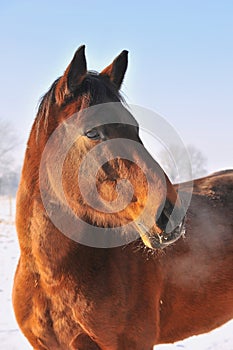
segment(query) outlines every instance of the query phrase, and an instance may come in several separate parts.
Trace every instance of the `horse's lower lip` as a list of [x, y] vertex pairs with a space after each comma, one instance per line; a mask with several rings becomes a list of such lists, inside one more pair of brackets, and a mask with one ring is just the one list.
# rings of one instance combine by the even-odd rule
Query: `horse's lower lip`
[[162, 249], [170, 245], [179, 239], [185, 233], [184, 224], [184, 219], [174, 230], [168, 233], [164, 232], [160, 234], [155, 234], [151, 235], [142, 223], [137, 224], [143, 229], [143, 241], [149, 248], [154, 249]]
[[170, 245], [179, 239], [184, 232], [182, 232], [182, 229], [181, 224], [175, 228], [172, 232], [168, 233], [164, 232], [164, 233], [158, 236], [153, 236], [151, 239], [152, 246], [160, 248], [164, 248], [169, 245]]

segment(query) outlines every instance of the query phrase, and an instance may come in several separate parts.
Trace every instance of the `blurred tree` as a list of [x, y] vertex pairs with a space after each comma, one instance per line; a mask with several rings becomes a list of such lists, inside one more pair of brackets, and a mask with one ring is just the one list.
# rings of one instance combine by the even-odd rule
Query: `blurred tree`
[[[188, 145], [185, 149], [176, 145], [172, 145], [170, 148], [172, 149], [172, 154], [175, 155], [175, 159], [168, 150], [162, 150], [159, 154], [159, 162], [163, 169], [169, 177], [172, 182], [175, 183], [192, 180], [204, 176], [207, 172], [207, 159], [199, 149], [192, 145]], [[187, 153], [188, 153], [190, 161], [187, 162]]]
[[19, 141], [11, 124], [0, 119], [0, 194], [8, 194], [15, 195], [18, 184], [19, 178], [19, 169], [16, 168], [16, 163], [14, 159], [14, 151], [19, 143]]

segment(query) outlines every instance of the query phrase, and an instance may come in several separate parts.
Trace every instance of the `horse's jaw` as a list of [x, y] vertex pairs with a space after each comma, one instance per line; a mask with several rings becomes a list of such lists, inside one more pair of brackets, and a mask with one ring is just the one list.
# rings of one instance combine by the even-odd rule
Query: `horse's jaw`
[[141, 222], [135, 222], [138, 231], [143, 242], [148, 248], [156, 250], [157, 249], [162, 249], [172, 244], [178, 240], [181, 237], [185, 235], [185, 217], [181, 222], [173, 231], [169, 232], [157, 232], [155, 228], [155, 230], [147, 229], [147, 227]]

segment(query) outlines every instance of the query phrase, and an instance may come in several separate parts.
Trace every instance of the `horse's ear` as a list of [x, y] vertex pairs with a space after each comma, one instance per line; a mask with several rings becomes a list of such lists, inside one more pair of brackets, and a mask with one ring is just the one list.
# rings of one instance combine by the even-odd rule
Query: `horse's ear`
[[75, 53], [73, 58], [71, 62], [65, 71], [64, 74], [59, 80], [57, 84], [56, 89], [55, 95], [57, 103], [61, 104], [64, 100], [65, 96], [70, 94], [77, 90], [77, 89], [80, 85], [85, 77], [87, 72], [87, 67], [85, 55], [85, 45], [79, 47], [77, 51]]
[[124, 78], [125, 73], [127, 68], [128, 62], [128, 52], [127, 50], [123, 50], [120, 55], [115, 58], [116, 59], [99, 74], [103, 75], [107, 75], [115, 86], [118, 88], [116, 89], [120, 89], [122, 83]]
[[67, 85], [69, 92], [74, 92], [81, 83], [85, 77], [87, 72], [87, 67], [85, 55], [85, 45], [79, 47], [65, 73], [65, 75], [67, 71]]

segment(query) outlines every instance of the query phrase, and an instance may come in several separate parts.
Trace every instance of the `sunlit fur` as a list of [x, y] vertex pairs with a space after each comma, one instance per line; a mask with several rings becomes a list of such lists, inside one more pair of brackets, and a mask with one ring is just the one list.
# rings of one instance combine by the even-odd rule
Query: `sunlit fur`
[[[14, 309], [19, 326], [34, 350], [143, 350], [152, 350], [154, 344], [173, 342], [195, 334], [206, 332], [233, 318], [233, 239], [232, 224], [233, 202], [232, 194], [233, 182], [233, 171], [225, 172], [195, 181], [193, 196], [186, 220], [186, 236], [162, 251], [147, 249], [140, 239], [124, 246], [110, 249], [93, 248], [79, 244], [65, 236], [54, 226], [44, 208], [39, 187], [39, 167], [43, 150], [50, 136], [57, 126], [79, 110], [101, 102], [121, 102], [118, 90], [122, 82], [127, 63], [125, 50], [101, 75], [85, 72], [84, 48], [80, 47], [72, 62], [81, 64], [80, 71], [67, 69], [63, 76], [55, 82], [42, 101], [28, 141], [17, 199], [17, 211], [16, 222], [21, 254], [14, 281], [13, 298]], [[74, 185], [81, 159], [98, 141], [88, 140], [84, 134], [71, 148], [65, 160], [62, 177], [65, 195], [72, 209], [86, 221], [104, 227], [122, 225], [137, 217], [145, 204], [148, 193], [148, 186], [142, 170], [132, 162], [122, 159], [112, 161], [100, 170], [97, 177], [97, 186], [100, 196], [107, 201], [116, 198], [115, 184], [120, 177], [128, 178], [134, 188], [134, 195], [130, 204], [122, 212], [115, 214], [101, 214], [83, 202], [78, 188]], [[149, 214], [155, 217], [160, 204], [166, 197], [173, 205], [177, 200], [176, 187], [171, 184], [158, 165], [150, 159], [153, 168], [147, 176], [153, 185], [155, 202], [151, 203]], [[125, 131], [133, 139], [141, 143], [136, 127]], [[56, 193], [56, 184], [50, 183], [48, 189]], [[110, 125], [108, 131], [114, 139], [114, 130]], [[146, 150], [141, 165], [146, 167]], [[141, 156], [132, 150], [126, 150], [133, 153], [134, 159]], [[189, 191], [189, 184], [183, 184], [183, 191]], [[69, 88], [78, 85], [74, 92]], [[78, 80], [77, 84], [71, 82], [74, 78]]]

